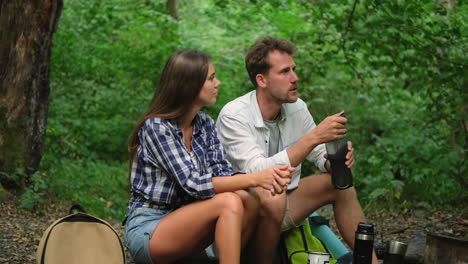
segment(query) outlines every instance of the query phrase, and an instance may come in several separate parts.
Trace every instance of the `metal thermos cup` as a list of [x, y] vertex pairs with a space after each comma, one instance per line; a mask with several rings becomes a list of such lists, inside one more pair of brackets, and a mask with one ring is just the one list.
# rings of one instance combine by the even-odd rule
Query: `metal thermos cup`
[[[328, 156], [328, 160], [330, 161], [331, 165], [332, 182], [333, 186], [337, 189], [345, 189], [350, 188], [353, 184], [352, 174], [350, 168], [347, 167], [345, 163], [346, 161], [346, 156], [348, 152], [347, 141], [345, 138], [334, 141], [326, 143], [325, 145]], [[344, 117], [344, 114], [340, 115]]]
[[357, 230], [355, 234], [355, 240], [353, 256], [353, 264], [371, 264], [372, 262], [373, 243], [374, 239], [374, 228], [372, 224], [364, 223], [360, 222], [358, 225]]
[[399, 241], [393, 240], [388, 242], [387, 251], [386, 255], [385, 253], [383, 264], [403, 264], [404, 258], [407, 248], [407, 244]]
[[309, 252], [308, 261], [309, 264], [328, 264], [330, 260], [330, 256], [328, 253], [320, 252]]

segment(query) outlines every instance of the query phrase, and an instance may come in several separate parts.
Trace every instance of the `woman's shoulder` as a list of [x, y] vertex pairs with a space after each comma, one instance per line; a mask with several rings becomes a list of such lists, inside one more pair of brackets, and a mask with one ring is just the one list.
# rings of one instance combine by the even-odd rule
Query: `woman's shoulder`
[[147, 118], [144, 123], [144, 126], [159, 125], [164, 125], [168, 123], [169, 121], [169, 120], [158, 117], [150, 117], [152, 118]]
[[198, 130], [211, 131], [215, 129], [215, 124], [213, 119], [206, 113], [202, 111], [200, 111], [197, 113], [196, 122], [196, 130]]
[[153, 117], [146, 119], [142, 127], [143, 130], [147, 130], [150, 129], [154, 131], [164, 131], [171, 130], [173, 129], [173, 125], [170, 120], [162, 118], [156, 117]]
[[203, 125], [210, 124], [214, 124], [214, 120], [206, 113], [202, 111], [199, 111], [197, 114], [198, 121]]

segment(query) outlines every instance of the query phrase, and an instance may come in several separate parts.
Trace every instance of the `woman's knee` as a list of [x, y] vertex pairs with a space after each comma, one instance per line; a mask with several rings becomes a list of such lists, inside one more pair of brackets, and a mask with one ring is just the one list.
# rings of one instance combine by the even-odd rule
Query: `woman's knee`
[[242, 200], [238, 195], [232, 192], [225, 192], [215, 195], [213, 199], [215, 199], [219, 205], [219, 210], [220, 208], [222, 212], [228, 212], [236, 214], [242, 215], [244, 211], [244, 208]]

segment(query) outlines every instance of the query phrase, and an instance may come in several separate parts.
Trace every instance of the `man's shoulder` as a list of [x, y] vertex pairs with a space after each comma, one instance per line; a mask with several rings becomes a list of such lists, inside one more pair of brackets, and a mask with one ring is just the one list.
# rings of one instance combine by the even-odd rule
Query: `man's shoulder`
[[227, 103], [222, 109], [219, 115], [220, 116], [225, 116], [223, 115], [231, 116], [235, 116], [248, 114], [251, 110], [252, 106], [251, 97], [253, 92], [249, 92], [249, 93], [243, 95]]
[[307, 106], [305, 102], [302, 99], [298, 98], [296, 102], [292, 103], [287, 103], [283, 104], [284, 110], [285, 110], [287, 115], [292, 115], [300, 111], [309, 111]]

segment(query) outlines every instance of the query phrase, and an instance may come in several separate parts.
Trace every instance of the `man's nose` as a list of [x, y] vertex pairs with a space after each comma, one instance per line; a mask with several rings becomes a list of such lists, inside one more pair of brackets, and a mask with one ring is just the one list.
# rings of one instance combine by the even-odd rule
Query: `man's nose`
[[293, 82], [293, 83], [298, 81], [299, 79], [295, 71], [292, 71], [291, 82]]

